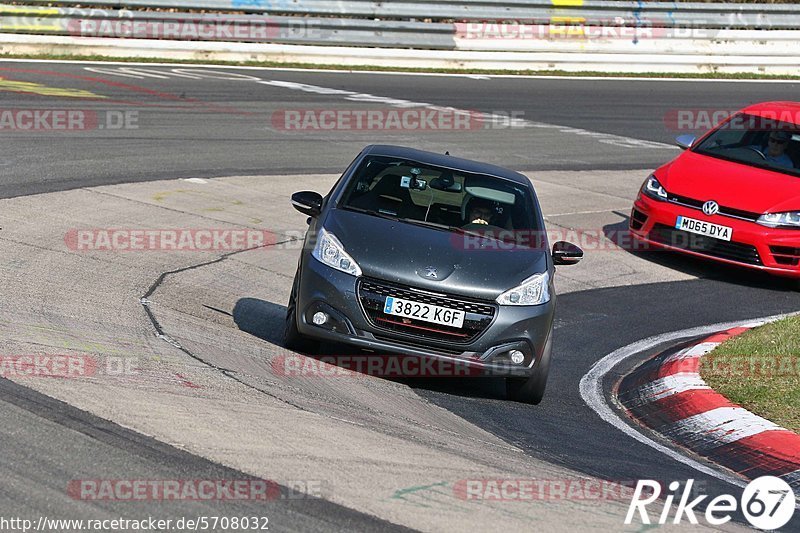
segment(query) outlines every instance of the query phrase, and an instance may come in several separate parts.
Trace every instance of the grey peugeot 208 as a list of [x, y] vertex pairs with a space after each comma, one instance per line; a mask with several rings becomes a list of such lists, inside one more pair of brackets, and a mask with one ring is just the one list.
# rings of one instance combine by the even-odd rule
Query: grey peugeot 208
[[319, 341], [341, 343], [374, 352], [453, 362], [478, 370], [480, 375], [505, 377], [509, 398], [537, 405], [544, 394], [551, 356], [555, 294], [553, 284], [554, 265], [578, 263], [584, 253], [575, 244], [556, 242], [550, 251], [539, 203], [530, 181], [521, 174], [497, 166], [403, 147], [372, 145], [360, 153], [325, 197], [309, 190], [291, 195], [294, 208], [311, 217], [287, 307], [284, 346], [300, 351], [312, 351]]

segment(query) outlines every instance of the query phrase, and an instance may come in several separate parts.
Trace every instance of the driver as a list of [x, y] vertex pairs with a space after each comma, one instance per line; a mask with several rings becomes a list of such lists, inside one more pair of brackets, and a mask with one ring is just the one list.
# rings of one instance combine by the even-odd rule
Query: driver
[[793, 162], [786, 152], [791, 135], [788, 131], [772, 131], [769, 136], [767, 145], [764, 151], [766, 161], [774, 165], [792, 169], [794, 166]]
[[492, 215], [491, 203], [486, 200], [478, 198], [473, 198], [468, 207], [465, 225], [474, 224], [488, 225]]

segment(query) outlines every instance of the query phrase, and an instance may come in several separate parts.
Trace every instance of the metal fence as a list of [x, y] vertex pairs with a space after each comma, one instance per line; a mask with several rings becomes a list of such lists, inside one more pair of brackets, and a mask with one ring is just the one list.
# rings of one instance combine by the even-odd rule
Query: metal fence
[[551, 1], [511, 0], [400, 0], [384, 1], [362, 0], [130, 0], [123, 1], [95, 0], [88, 2], [29, 0], [15, 4], [79, 6], [89, 5], [118, 9], [137, 9], [150, 8], [217, 11], [240, 11], [245, 13], [356, 17], [387, 19], [474, 20], [492, 21], [507, 20], [543, 22], [566, 15], [583, 18], [590, 22], [620, 19], [629, 22], [645, 21], [651, 24], [684, 24], [689, 25], [704, 24], [720, 28], [779, 28], [796, 27], [800, 16], [796, 4], [748, 4], [649, 2], [598, 0], [555, 0]]
[[[600, 0], [553, 0], [549, 2], [526, 0], [402, 0], [379, 2], [363, 0], [90, 0], [92, 8], [83, 7], [85, 2], [29, 0], [12, 4], [0, 4], [0, 33], [126, 39], [125, 46], [130, 48], [132, 39], [209, 43], [225, 42], [361, 48], [354, 56], [365, 57], [364, 49], [470, 52], [493, 54], [492, 63], [501, 60], [504, 53], [512, 63], [520, 59], [519, 53], [542, 54], [537, 59], [544, 63], [592, 63], [591, 56], [604, 63], [620, 63], [647, 55], [649, 63], [696, 64], [713, 70], [716, 65], [745, 65], [750, 69], [779, 66], [784, 71], [800, 70], [800, 6], [791, 4], [749, 4], [642, 2]], [[562, 56], [550, 62], [548, 53]]]
[[78, 37], [94, 37], [210, 41], [253, 42], [355, 46], [406, 47], [429, 49], [454, 49], [454, 26], [450, 24], [406, 21], [379, 21], [356, 19], [196, 13], [182, 12], [52, 8], [43, 8], [26, 12], [0, 5], [0, 32], [63, 35]]

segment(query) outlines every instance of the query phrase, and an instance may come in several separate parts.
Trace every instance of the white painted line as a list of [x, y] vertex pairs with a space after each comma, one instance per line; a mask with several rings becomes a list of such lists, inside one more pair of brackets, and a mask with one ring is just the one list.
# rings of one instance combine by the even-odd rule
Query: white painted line
[[205, 179], [201, 178], [182, 178], [182, 181], [185, 181], [191, 183], [202, 184], [206, 184], [209, 182]]
[[32, 59], [21, 58], [1, 58], [1, 62], [18, 62], [64, 64], [82, 64], [105, 65], [175, 67], [180, 64], [194, 68], [219, 68], [243, 70], [253, 70], [281, 72], [338, 73], [372, 75], [400, 76], [459, 77], [464, 78], [511, 79], [570, 80], [605, 81], [677, 82], [690, 83], [769, 83], [792, 84], [798, 83], [797, 79], [723, 79], [701, 78], [658, 77], [608, 76], [548, 75], [543, 74], [533, 75], [456, 73], [412, 72], [371, 70], [356, 70], [344, 68], [333, 69], [247, 66], [207, 63], [172, 63], [121, 61]]
[[[422, 102], [418, 102], [397, 98], [369, 94], [302, 83], [280, 80], [264, 80], [257, 83], [315, 94], [340, 96], [346, 100], [374, 104], [381, 104], [403, 109], [414, 108], [423, 108], [438, 111], [444, 111], [482, 117], [486, 121], [504, 124], [510, 117], [492, 113], [485, 113], [451, 107], [445, 107]], [[558, 130], [559, 132], [589, 137], [601, 143], [628, 148], [678, 149], [673, 145], [612, 134], [534, 121], [514, 117], [514, 126]]]
[[535, 121], [492, 113], [487, 113], [448, 107], [437, 106], [432, 104], [370, 94], [294, 82], [277, 80], [263, 80], [253, 76], [213, 71], [203, 72], [203, 69], [176, 68], [161, 71], [148, 68], [134, 68], [126, 66], [117, 68], [101, 67], [83, 67], [87, 71], [98, 74], [140, 79], [151, 78], [166, 79], [170, 76], [176, 76], [180, 78], [236, 80], [243, 81], [253, 81], [266, 85], [302, 91], [315, 94], [340, 96], [347, 100], [372, 104], [382, 104], [403, 109], [414, 108], [423, 108], [438, 111], [446, 111], [470, 116], [482, 122], [498, 124], [521, 128], [554, 129], [564, 133], [588, 137], [601, 143], [628, 148], [647, 148], [677, 150], [675, 145], [639, 139], [607, 133]]
[[690, 448], [698, 452], [705, 452], [736, 441], [768, 431], [781, 430], [785, 429], [772, 422], [756, 415], [741, 407], [720, 407], [706, 412], [690, 416], [659, 429], [659, 433], [671, 438], [687, 443]]
[[690, 390], [707, 390], [711, 388], [700, 377], [698, 373], [680, 373], [661, 378], [650, 382], [638, 388], [634, 393], [637, 397], [625, 403], [625, 407], [630, 408], [635, 408]]
[[762, 326], [769, 322], [768, 320], [764, 321], [765, 320], [754, 322], [753, 322], [746, 324], [740, 327], [743, 327], [751, 329]]
[[[665, 359], [664, 364], [675, 361], [681, 360], [687, 358], [686, 354], [690, 348], [685, 348], [669, 356]], [[690, 356], [690, 358], [694, 356]]]
[[701, 357], [709, 353], [721, 344], [720, 342], [704, 342], [693, 346], [688, 349], [682, 354], [681, 358]]
[[[641, 340], [618, 349], [599, 360], [581, 380], [579, 388], [582, 399], [602, 419], [626, 435], [662, 453], [667, 456], [700, 472], [739, 487], [744, 487], [747, 483], [742, 479], [724, 471], [714, 469], [653, 440], [630, 425], [606, 402], [602, 384], [605, 376], [621, 362], [630, 357], [664, 343], [695, 336], [706, 335], [752, 322], [729, 322], [692, 328], [654, 336]], [[765, 318], [764, 321], [773, 321], [790, 315], [786, 314]]]

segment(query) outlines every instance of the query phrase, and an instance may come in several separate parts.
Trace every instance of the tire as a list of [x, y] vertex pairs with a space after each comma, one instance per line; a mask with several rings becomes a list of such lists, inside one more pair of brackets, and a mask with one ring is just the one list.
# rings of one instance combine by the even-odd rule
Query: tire
[[297, 327], [297, 294], [299, 278], [299, 270], [295, 277], [287, 306], [283, 339], [283, 347], [290, 350], [307, 354], [313, 354], [317, 352], [319, 348], [319, 343], [301, 334]]
[[507, 398], [514, 401], [528, 404], [537, 405], [542, 401], [545, 391], [549, 373], [552, 333], [551, 332], [543, 351], [542, 357], [533, 375], [528, 378], [506, 378], [506, 386]]
[[506, 384], [507, 398], [517, 402], [538, 405], [542, 400], [545, 392], [548, 374], [547, 369], [541, 369], [529, 378], [506, 378]]

